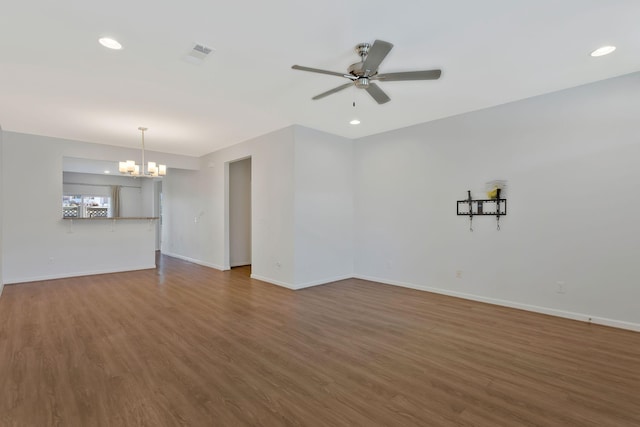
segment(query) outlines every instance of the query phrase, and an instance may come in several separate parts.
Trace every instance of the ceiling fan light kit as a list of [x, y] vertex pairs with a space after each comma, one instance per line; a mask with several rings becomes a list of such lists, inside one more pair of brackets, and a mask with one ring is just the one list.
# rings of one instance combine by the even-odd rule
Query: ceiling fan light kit
[[338, 92], [343, 90], [351, 86], [366, 90], [373, 99], [379, 104], [383, 104], [390, 101], [388, 95], [373, 81], [390, 81], [435, 80], [441, 77], [441, 70], [437, 69], [432, 70], [428, 70], [379, 74], [378, 69], [381, 64], [393, 47], [393, 44], [380, 40], [376, 40], [373, 44], [363, 43], [356, 45], [355, 50], [361, 58], [360, 62], [355, 63], [348, 67], [347, 73], [342, 73], [296, 65], [292, 65], [292, 69], [323, 74], [332, 75], [349, 79], [351, 82], [342, 85], [313, 97], [312, 100], [317, 100]]

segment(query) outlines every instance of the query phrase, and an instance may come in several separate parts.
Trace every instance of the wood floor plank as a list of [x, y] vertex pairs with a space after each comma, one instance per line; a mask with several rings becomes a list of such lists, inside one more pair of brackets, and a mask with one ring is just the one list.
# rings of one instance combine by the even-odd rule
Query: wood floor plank
[[249, 266], [222, 272], [163, 256], [157, 269], [5, 286], [0, 303], [0, 426], [498, 426], [640, 426], [640, 334], [356, 279], [342, 281], [295, 292], [249, 278]]

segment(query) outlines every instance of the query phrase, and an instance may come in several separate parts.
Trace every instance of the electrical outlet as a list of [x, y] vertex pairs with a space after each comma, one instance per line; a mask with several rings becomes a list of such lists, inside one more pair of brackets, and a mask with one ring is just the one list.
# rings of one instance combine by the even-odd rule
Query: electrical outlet
[[557, 288], [556, 292], [559, 294], [565, 294], [566, 290], [564, 281], [557, 281], [556, 284], [557, 284]]

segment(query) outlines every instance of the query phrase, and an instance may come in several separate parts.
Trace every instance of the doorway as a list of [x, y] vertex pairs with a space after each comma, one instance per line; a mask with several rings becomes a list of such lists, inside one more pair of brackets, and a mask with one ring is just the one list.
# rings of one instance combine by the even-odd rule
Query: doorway
[[229, 227], [229, 265], [231, 268], [235, 267], [252, 265], [251, 246], [252, 242], [251, 235], [251, 157], [229, 163], [228, 211]]
[[155, 222], [156, 225], [155, 230], [156, 239], [155, 240], [155, 251], [161, 251], [162, 239], [162, 224], [163, 220], [162, 211], [162, 181], [154, 181], [154, 195], [153, 216], [158, 218]]

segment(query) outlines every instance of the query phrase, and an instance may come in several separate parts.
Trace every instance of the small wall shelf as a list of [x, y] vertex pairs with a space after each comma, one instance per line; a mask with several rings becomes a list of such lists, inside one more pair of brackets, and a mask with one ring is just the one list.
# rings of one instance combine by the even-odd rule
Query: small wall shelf
[[457, 200], [457, 215], [462, 216], [468, 216], [470, 220], [470, 231], [473, 231], [472, 224], [473, 216], [495, 216], [497, 223], [497, 229], [500, 230], [500, 226], [499, 222], [501, 216], [506, 216], [507, 212], [507, 200], [499, 197], [501, 190], [497, 188], [497, 195], [495, 199], [472, 199], [470, 190], [468, 193], [468, 198], [465, 200]]

